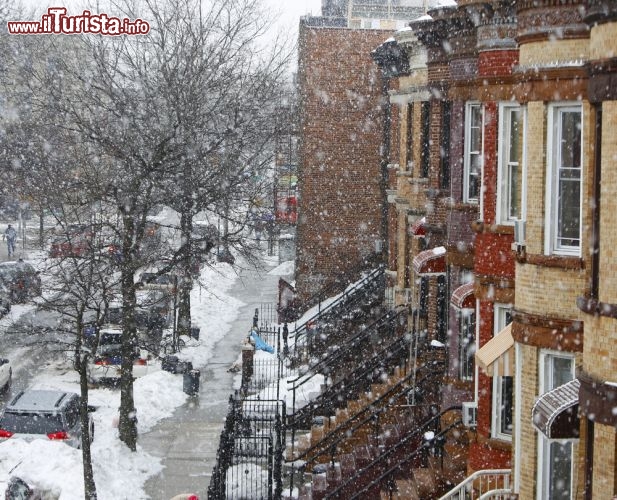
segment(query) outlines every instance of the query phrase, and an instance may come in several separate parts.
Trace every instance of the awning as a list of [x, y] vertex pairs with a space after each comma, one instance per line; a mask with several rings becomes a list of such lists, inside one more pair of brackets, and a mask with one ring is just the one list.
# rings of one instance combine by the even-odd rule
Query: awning
[[420, 217], [422, 218], [417, 219], [411, 226], [409, 230], [409, 235], [414, 236], [425, 236], [426, 232], [426, 228], [425, 226], [426, 222], [426, 218], [424, 217]]
[[512, 376], [514, 373], [514, 340], [511, 333], [511, 323], [510, 323], [475, 353], [475, 360], [477, 365], [484, 369], [488, 376]]
[[574, 379], [540, 396], [532, 408], [532, 423], [536, 429], [543, 433], [548, 439], [575, 439], [579, 437], [579, 432], [580, 420], [578, 415], [579, 403], [579, 393], [580, 383], [578, 379]]
[[475, 309], [474, 283], [472, 282], [460, 286], [454, 291], [451, 297], [451, 305], [458, 309]]
[[446, 270], [446, 249], [442, 246], [423, 251], [416, 255], [413, 260], [413, 270], [419, 275], [445, 274]]

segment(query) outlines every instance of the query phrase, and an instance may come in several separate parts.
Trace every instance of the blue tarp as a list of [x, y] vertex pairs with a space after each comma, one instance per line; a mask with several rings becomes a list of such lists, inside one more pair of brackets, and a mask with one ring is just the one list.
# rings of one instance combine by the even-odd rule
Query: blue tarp
[[268, 344], [259, 336], [255, 330], [251, 330], [250, 337], [254, 343], [257, 350], [263, 350], [272, 354], [274, 353], [274, 348]]

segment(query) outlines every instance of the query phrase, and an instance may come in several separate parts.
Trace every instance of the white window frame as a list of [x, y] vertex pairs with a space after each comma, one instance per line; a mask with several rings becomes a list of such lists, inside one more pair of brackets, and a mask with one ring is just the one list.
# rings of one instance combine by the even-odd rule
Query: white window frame
[[[578, 103], [557, 103], [549, 105], [548, 110], [547, 133], [547, 176], [545, 202], [546, 200], [545, 227], [545, 255], [582, 256], [583, 199], [584, 161], [583, 146], [583, 126], [584, 121], [582, 104]], [[561, 245], [558, 238], [558, 228], [559, 210], [557, 201], [558, 193], [560, 154], [559, 146], [562, 133], [560, 116], [565, 112], [572, 112], [575, 111], [580, 112], [581, 134], [580, 183], [579, 218], [579, 245]]]
[[[491, 434], [493, 438], [508, 441], [512, 441], [512, 433], [504, 433], [501, 429], [501, 418], [502, 386], [502, 377], [494, 373], [493, 380]], [[496, 335], [507, 326], [506, 320], [506, 314], [511, 312], [512, 308], [512, 304], [504, 304], [494, 303], [494, 320], [493, 324], [494, 336]], [[513, 400], [514, 398], [514, 384], [513, 386]], [[510, 375], [514, 378], [514, 373]], [[511, 402], [513, 406], [514, 401]]]
[[[468, 381], [472, 381], [475, 373], [475, 361], [474, 361], [470, 374], [465, 374], [463, 368], [465, 366], [463, 357], [469, 355], [473, 356], [476, 350], [476, 337], [477, 323], [476, 308], [465, 308], [458, 311], [457, 312], [459, 323], [459, 333], [458, 374], [459, 380]], [[470, 335], [468, 330], [468, 333], [467, 339], [471, 339], [472, 345], [463, 346], [462, 344], [465, 340], [463, 333], [463, 327], [466, 323], [468, 325], [472, 316], [473, 316], [473, 331]]]
[[[574, 498], [573, 484], [575, 461], [574, 444], [578, 439], [555, 440], [548, 439], [543, 434], [538, 432], [537, 485], [537, 500], [542, 500], [550, 497], [550, 485], [548, 480], [549, 472], [550, 446], [554, 443], [570, 444], [570, 499]], [[571, 354], [558, 351], [541, 350], [539, 358], [539, 387], [540, 395], [545, 393], [555, 388], [559, 385], [553, 378], [554, 371], [547, 369], [549, 364], [556, 358], [571, 360], [571, 379], [575, 379], [575, 357]]]
[[[479, 204], [482, 194], [483, 172], [484, 130], [484, 111], [481, 102], [467, 102], [465, 106], [464, 153], [463, 190], [463, 202], [471, 204]], [[471, 162], [472, 155], [478, 155], [480, 164], [480, 169], [478, 173], [479, 188], [478, 197], [469, 197]], [[479, 126], [480, 140], [480, 151], [471, 151], [471, 147], [472, 109], [477, 107], [480, 111], [480, 122]]]
[[[498, 166], [496, 220], [502, 225], [513, 225], [517, 218], [526, 219], [525, 207], [526, 197], [526, 166], [525, 162], [526, 138], [526, 107], [513, 102], [504, 102], [499, 104], [499, 121]], [[510, 164], [509, 160], [511, 148], [510, 137], [510, 116], [513, 111], [519, 111], [519, 139], [521, 143], [522, 156], [517, 158], [517, 163], [519, 180], [518, 184], [520, 189], [519, 198], [519, 217], [511, 217], [510, 212]]]

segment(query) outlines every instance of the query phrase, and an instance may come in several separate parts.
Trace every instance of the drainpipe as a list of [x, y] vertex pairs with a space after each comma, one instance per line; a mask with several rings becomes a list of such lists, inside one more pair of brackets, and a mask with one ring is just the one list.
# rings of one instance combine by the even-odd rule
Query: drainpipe
[[[600, 253], [600, 223], [601, 179], [602, 167], [601, 156], [602, 134], [602, 104], [601, 102], [594, 105], [595, 111], [595, 142], [593, 189], [594, 202], [592, 205], [592, 245], [591, 268], [590, 299], [599, 301], [599, 289], [600, 271], [599, 267]], [[594, 438], [595, 434], [594, 429], [594, 422], [587, 417], [586, 422], [585, 436], [586, 440], [585, 447], [585, 485], [584, 496], [585, 500], [592, 500], [593, 474]]]
[[381, 237], [383, 242], [382, 249], [382, 261], [385, 266], [388, 266], [387, 257], [390, 253], [386, 250], [389, 246], [388, 234], [389, 224], [389, 207], [387, 194], [388, 180], [388, 168], [390, 156], [391, 116], [392, 111], [389, 97], [390, 77], [386, 74], [387, 69], [382, 67], [382, 87], [383, 109], [384, 115], [382, 137], [380, 179], [380, 191], [382, 202], [382, 218]]
[[601, 158], [602, 134], [602, 104], [598, 102], [595, 106], [595, 146], [594, 165], [593, 192], [594, 202], [592, 205], [592, 245], [590, 294], [592, 299], [599, 299], [599, 271], [600, 249], [600, 216], [601, 186], [601, 175], [602, 171]]

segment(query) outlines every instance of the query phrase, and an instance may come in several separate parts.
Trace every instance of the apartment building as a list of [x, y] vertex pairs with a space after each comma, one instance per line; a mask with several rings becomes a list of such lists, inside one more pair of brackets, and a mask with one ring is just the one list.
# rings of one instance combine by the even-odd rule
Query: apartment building
[[[462, 491], [479, 490], [481, 477], [487, 486], [527, 500], [613, 498], [617, 493], [616, 451], [617, 355], [615, 336], [617, 294], [612, 213], [615, 209], [617, 145], [613, 128], [617, 123], [617, 4], [609, 0], [535, 1], [527, 0], [461, 1], [437, 4], [376, 44], [371, 52], [388, 104], [382, 108], [381, 157], [371, 160], [385, 168], [382, 216], [387, 240], [386, 303], [393, 308], [407, 308], [407, 327], [412, 352], [420, 347], [441, 353], [448, 362], [430, 396], [437, 396], [442, 423], [457, 425], [447, 409], [454, 408], [467, 429], [458, 435], [465, 446], [467, 479], [457, 487]], [[380, 485], [397, 498], [415, 498], [428, 467], [411, 470], [416, 482], [413, 488], [398, 482]], [[409, 401], [413, 407], [422, 395], [413, 388]]]

